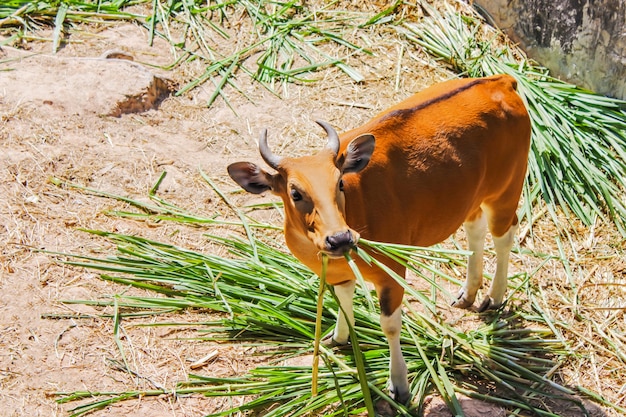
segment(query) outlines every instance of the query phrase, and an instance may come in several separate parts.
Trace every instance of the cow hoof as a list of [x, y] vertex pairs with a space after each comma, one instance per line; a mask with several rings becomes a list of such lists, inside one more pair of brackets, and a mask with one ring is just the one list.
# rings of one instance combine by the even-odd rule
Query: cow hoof
[[405, 405], [408, 405], [411, 399], [411, 396], [409, 391], [404, 391], [394, 392], [393, 388], [391, 388], [390, 391], [391, 396], [397, 403]]
[[376, 403], [375, 408], [375, 412], [376, 416], [383, 417], [395, 417], [397, 414], [393, 409], [389, 402], [385, 400], [381, 399]]
[[482, 302], [477, 309], [477, 312], [485, 312], [490, 310], [494, 310], [498, 309], [501, 305], [501, 303], [495, 303], [493, 299], [491, 297], [487, 296]]
[[463, 309], [468, 309], [472, 307], [474, 301], [472, 298], [471, 302], [466, 296], [465, 291], [461, 290], [458, 295], [456, 299], [451, 304], [452, 307]]
[[333, 332], [325, 337], [321, 340], [321, 344], [329, 348], [332, 348], [341, 346], [345, 346], [349, 344], [349, 340], [343, 343], [341, 343], [337, 341], [333, 338]]

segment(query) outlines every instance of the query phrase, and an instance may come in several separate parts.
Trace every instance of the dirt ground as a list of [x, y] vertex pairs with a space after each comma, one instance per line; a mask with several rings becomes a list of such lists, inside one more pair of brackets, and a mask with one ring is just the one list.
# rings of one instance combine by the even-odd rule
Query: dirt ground
[[[240, 375], [257, 361], [245, 347], [216, 345], [205, 341], [181, 340], [194, 335], [193, 326], [175, 330], [122, 323], [124, 351], [138, 373], [134, 377], [114, 366], [121, 353], [114, 340], [112, 320], [95, 317], [102, 311], [92, 306], [62, 303], [66, 300], [94, 300], [132, 290], [102, 281], [92, 272], [64, 266], [38, 250], [105, 255], [114, 251], [105, 242], [78, 230], [82, 228], [106, 230], [163, 240], [195, 250], [211, 250], [202, 235], [206, 229], [167, 224], [151, 224], [108, 216], [105, 210], [125, 208], [123, 203], [54, 185], [50, 180], [54, 177], [110, 193], [144, 199], [163, 171], [168, 173], [158, 193], [194, 213], [213, 215], [222, 211], [220, 200], [200, 177], [202, 169], [226, 192], [237, 189], [224, 171], [228, 163], [243, 159], [258, 160], [255, 140], [262, 128], [270, 128], [270, 140], [281, 141], [283, 150], [306, 153], [319, 146], [323, 134], [312, 120], [323, 118], [342, 130], [359, 125], [379, 110], [436, 81], [451, 75], [429, 64], [419, 51], [403, 51], [402, 78], [398, 85], [395, 75], [400, 46], [392, 44], [374, 44], [375, 64], [359, 63], [366, 81], [359, 87], [330, 69], [317, 75], [322, 80], [310, 85], [290, 85], [281, 100], [261, 87], [241, 81], [251, 100], [230, 91], [230, 109], [221, 98], [210, 109], [204, 105], [212, 91], [203, 86], [182, 97], [160, 96], [163, 86], [178, 85], [191, 74], [203, 71], [199, 63], [190, 63], [170, 73], [146, 65], [163, 66], [175, 61], [170, 45], [159, 39], [150, 48], [145, 29], [127, 23], [73, 31], [68, 42], [56, 55], [49, 54], [50, 42], [30, 42], [25, 49], [0, 48], [0, 402], [3, 416], [66, 416], [73, 405], [58, 405], [53, 392], [86, 390], [109, 391], [169, 387], [187, 378], [190, 363], [216, 349], [220, 355], [204, 372], [214, 376]], [[92, 414], [99, 416], [199, 416], [225, 408], [232, 401], [191, 396], [174, 401], [168, 397], [123, 402]], [[134, 58], [134, 63], [101, 58], [114, 49]], [[210, 314], [193, 312], [177, 319], [191, 323], [209, 320]], [[47, 318], [48, 314], [77, 314], [93, 315], [93, 319]], [[156, 102], [156, 109], [138, 111]], [[481, 411], [482, 415], [501, 415], [493, 411]], [[153, 73], [163, 78], [154, 82]]]

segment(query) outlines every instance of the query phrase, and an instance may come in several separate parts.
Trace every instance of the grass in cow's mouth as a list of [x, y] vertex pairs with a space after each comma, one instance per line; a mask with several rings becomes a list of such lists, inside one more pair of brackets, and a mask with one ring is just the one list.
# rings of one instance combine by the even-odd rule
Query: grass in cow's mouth
[[[319, 347], [323, 364], [319, 369], [317, 395], [311, 395], [313, 372], [311, 366], [264, 365], [236, 378], [217, 378], [191, 373], [188, 380], [170, 388], [123, 392], [73, 392], [57, 393], [60, 403], [91, 399], [71, 410], [74, 417], [121, 401], [150, 396], [200, 394], [207, 396], [250, 398], [215, 415], [261, 410], [269, 416], [302, 415], [323, 411], [327, 415], [354, 415], [368, 411], [371, 416], [374, 403], [385, 401], [400, 415], [412, 415], [421, 411], [425, 396], [435, 389], [455, 413], [462, 415], [459, 394], [499, 404], [519, 415], [529, 411], [542, 416], [555, 416], [543, 402], [566, 401], [582, 408], [574, 390], [563, 387], [555, 376], [567, 357], [572, 353], [561, 334], [560, 323], [554, 323], [536, 300], [542, 297], [531, 284], [531, 274], [521, 274], [511, 280], [513, 288], [508, 303], [518, 307], [480, 316], [481, 324], [468, 331], [446, 322], [438, 311], [441, 307], [440, 297], [457, 266], [463, 267], [467, 252], [436, 247], [428, 249], [361, 241], [359, 247], [383, 253], [405, 263], [413, 273], [429, 279], [430, 289], [416, 290], [397, 277], [408, 292], [402, 342], [408, 365], [414, 404], [410, 407], [396, 403], [386, 394], [385, 385], [388, 375], [388, 347], [378, 324], [378, 310], [367, 286], [358, 287], [355, 303], [357, 350], [336, 350], [323, 346]], [[119, 253], [106, 258], [79, 254], [57, 254], [65, 264], [100, 271], [102, 279], [155, 292], [155, 296], [137, 297], [117, 294], [107, 301], [72, 300], [67, 303], [96, 304], [113, 312], [115, 323], [129, 322], [149, 315], [153, 326], [180, 325], [157, 319], [159, 314], [186, 309], [209, 309], [223, 313], [222, 319], [209, 323], [195, 324], [202, 338], [262, 347], [270, 362], [280, 363], [281, 358], [312, 354], [317, 310], [318, 279], [269, 237], [262, 237], [271, 226], [255, 221], [237, 209], [241, 237], [207, 236], [210, 240], [228, 251], [227, 257], [204, 254], [139, 237], [94, 230], [86, 231], [114, 243]], [[75, 186], [87, 192], [121, 200], [143, 210], [132, 217], [164, 221], [231, 226], [236, 222], [192, 215], [157, 197], [155, 188], [150, 192], [150, 204]], [[339, 308], [331, 294], [326, 292], [320, 318], [325, 333], [331, 330]], [[365, 397], [361, 382], [365, 382], [371, 396]], [[217, 194], [227, 198], [214, 184], [209, 183]], [[371, 262], [376, 262], [359, 249], [359, 253]], [[57, 185], [75, 187], [56, 179]]]

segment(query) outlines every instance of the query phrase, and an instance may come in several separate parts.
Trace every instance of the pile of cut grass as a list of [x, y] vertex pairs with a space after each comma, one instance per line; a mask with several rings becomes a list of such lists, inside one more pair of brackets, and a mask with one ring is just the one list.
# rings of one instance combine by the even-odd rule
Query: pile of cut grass
[[[512, 278], [508, 304], [516, 308], [482, 316], [483, 324], [471, 331], [462, 330], [446, 322], [437, 311], [435, 294], [445, 292], [440, 283], [454, 280], [449, 272], [464, 266], [465, 252], [439, 248], [426, 249], [362, 241], [359, 253], [369, 260], [368, 252], [377, 251], [405, 263], [412, 272], [428, 278], [432, 288], [423, 292], [407, 286], [402, 277], [394, 277], [405, 286], [408, 296], [402, 342], [408, 365], [414, 404], [410, 407], [394, 402], [384, 391], [388, 376], [388, 348], [377, 319], [379, 313], [368, 288], [360, 287], [354, 301], [359, 351], [320, 349], [324, 365], [320, 368], [317, 396], [311, 394], [312, 367], [275, 365], [258, 367], [244, 376], [233, 378], [217, 378], [194, 374], [174, 387], [146, 391], [58, 393], [61, 403], [91, 399], [71, 410], [74, 417], [126, 400], [152, 396], [195, 394], [252, 398], [238, 406], [209, 415], [229, 415], [237, 412], [270, 410], [268, 416], [305, 415], [322, 412], [326, 415], [354, 415], [373, 410], [366, 405], [386, 400], [399, 415], [414, 415], [422, 412], [427, 394], [436, 390], [456, 415], [463, 415], [459, 394], [499, 404], [518, 416], [528, 412], [544, 416], [557, 416], [543, 403], [568, 402], [584, 411], [584, 406], [574, 394], [583, 391], [562, 387], [555, 376], [569, 354], [564, 343], [545, 319], [550, 315], [538, 310], [530, 275], [522, 274]], [[114, 296], [110, 301], [99, 300], [97, 304], [116, 308], [116, 320], [130, 320], [139, 315], [156, 315], [186, 309], [209, 309], [224, 313], [223, 319], [203, 324], [199, 331], [212, 341], [235, 342], [262, 347], [270, 362], [278, 362], [278, 358], [309, 355], [313, 352], [318, 279], [262, 232], [269, 226], [252, 220], [238, 211], [242, 233], [248, 238], [207, 236], [213, 243], [229, 251], [228, 257], [203, 254], [144, 238], [100, 231], [87, 231], [115, 243], [118, 255], [106, 258], [73, 254], [57, 254], [66, 264], [100, 271], [102, 279], [155, 292], [155, 297]], [[156, 196], [156, 186], [151, 193], [151, 204], [77, 187], [84, 191], [130, 203], [143, 211], [133, 214], [138, 218], [220, 225], [221, 221], [191, 215]], [[326, 293], [322, 318], [323, 332], [330, 332], [338, 312], [337, 302]], [[366, 396], [358, 377], [358, 371], [364, 372], [372, 397]], [[411, 301], [419, 301], [425, 311], [416, 311]], [[364, 369], [360, 370], [358, 354], [364, 359]], [[157, 320], [153, 325], [169, 325], [166, 321]], [[67, 302], [90, 304], [89, 300]], [[586, 389], [585, 394], [593, 398], [594, 394]], [[522, 304], [533, 308], [519, 308]], [[72, 186], [58, 181], [59, 185]]]

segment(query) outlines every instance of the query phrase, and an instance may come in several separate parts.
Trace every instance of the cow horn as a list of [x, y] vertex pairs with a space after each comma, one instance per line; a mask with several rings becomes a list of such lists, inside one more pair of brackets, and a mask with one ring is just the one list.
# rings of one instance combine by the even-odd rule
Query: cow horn
[[334, 155], [338, 155], [340, 144], [339, 138], [337, 133], [334, 129], [330, 124], [326, 122], [321, 120], [317, 120], [316, 123], [322, 127], [326, 132], [328, 136], [327, 148], [333, 151]]
[[271, 167], [277, 170], [280, 163], [282, 159], [280, 156], [273, 154], [269, 148], [267, 140], [267, 129], [264, 129], [260, 137], [259, 142], [259, 150], [262, 157], [265, 162]]

